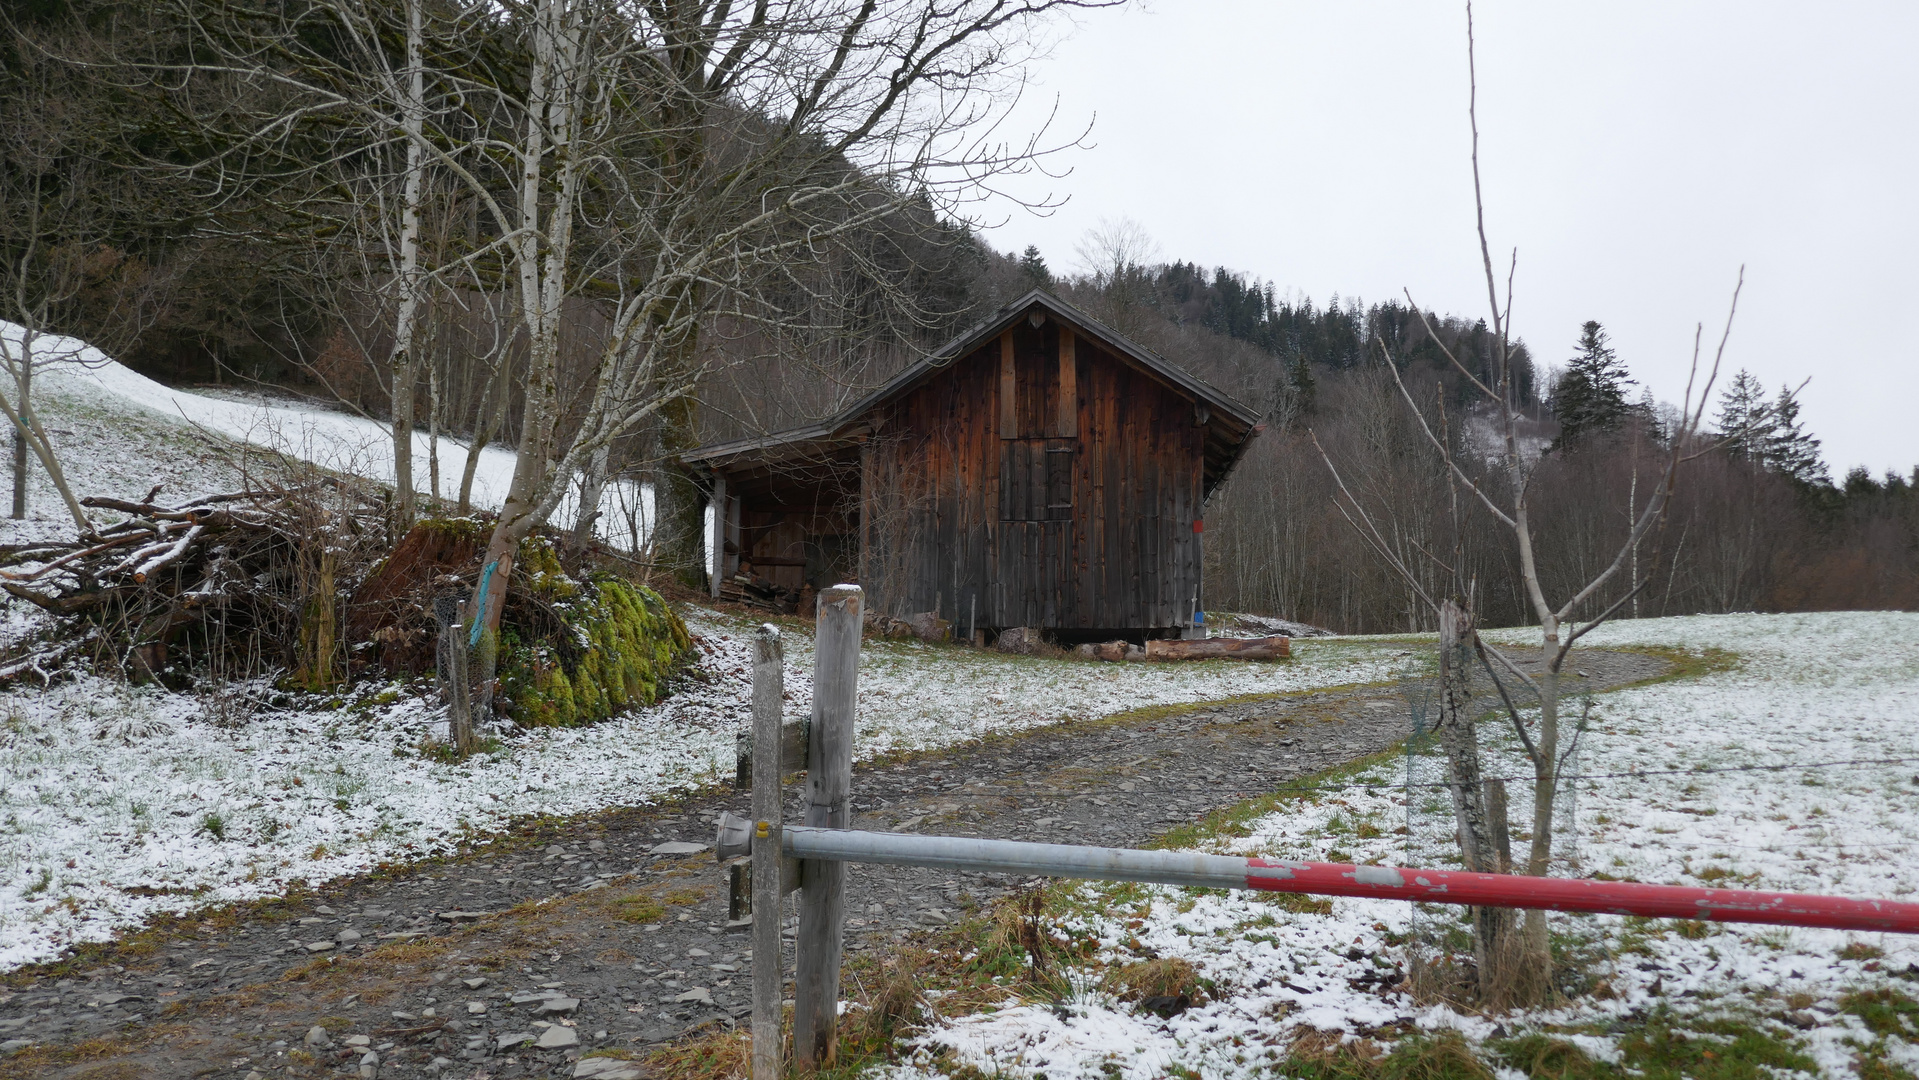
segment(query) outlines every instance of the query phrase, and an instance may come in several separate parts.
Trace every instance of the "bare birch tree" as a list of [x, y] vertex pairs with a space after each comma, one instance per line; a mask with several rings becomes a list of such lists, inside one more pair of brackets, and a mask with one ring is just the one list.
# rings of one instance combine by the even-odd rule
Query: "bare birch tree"
[[[421, 210], [425, 195], [427, 165], [425, 149], [426, 104], [423, 0], [404, 0], [406, 26], [403, 68], [397, 72], [383, 66], [379, 71], [382, 84], [391, 87], [385, 96], [397, 102], [403, 140], [397, 150], [404, 155], [399, 206], [399, 226], [393, 272], [398, 301], [392, 349], [389, 360], [392, 384], [392, 437], [394, 442], [396, 514], [402, 529], [411, 525], [417, 506], [412, 461], [413, 408], [418, 366], [416, 346], [426, 273], [421, 261]], [[369, 50], [371, 55], [384, 56], [384, 51]]]
[[[576, 475], [596, 476], [602, 450], [647, 423], [685, 423], [695, 388], [707, 373], [697, 346], [701, 323], [719, 310], [738, 320], [780, 319], [782, 307], [759, 288], [783, 266], [806, 265], [840, 240], [928, 197], [957, 197], [1030, 160], [1040, 147], [1031, 139], [1009, 143], [994, 138], [992, 124], [1042, 17], [1057, 8], [1105, 6], [1098, 2], [980, 0], [755, 4], [749, 11], [697, 0], [614, 7], [541, 0], [525, 11], [531, 61], [520, 138], [510, 151], [518, 169], [514, 208], [501, 207], [528, 344], [525, 405], [513, 483], [486, 554], [475, 600], [475, 637], [497, 630], [506, 579], [520, 540], [555, 510]], [[576, 290], [605, 297], [612, 324], [576, 407], [580, 422], [565, 432], [557, 360], [560, 303]], [[590, 234], [574, 232], [583, 214], [582, 186], [590, 175], [603, 195]], [[640, 109], [625, 115], [602, 106], [618, 87]]]

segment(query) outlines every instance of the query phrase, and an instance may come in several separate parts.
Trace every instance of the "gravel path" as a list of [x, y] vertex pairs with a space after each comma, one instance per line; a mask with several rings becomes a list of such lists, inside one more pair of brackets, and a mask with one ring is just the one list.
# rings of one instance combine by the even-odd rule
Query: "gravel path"
[[[747, 793], [717, 788], [668, 806], [532, 824], [464, 855], [335, 885], [316, 893], [169, 922], [51, 968], [28, 969], [0, 980], [0, 1078], [45, 1077], [489, 1076], [574, 1076], [581, 1052], [598, 1049], [644, 1054], [651, 1046], [748, 1012], [747, 936], [726, 927], [726, 879], [708, 850], [720, 811], [746, 812]], [[1152, 717], [1076, 723], [854, 771], [855, 827], [1134, 847], [1172, 827], [1301, 777], [1389, 747], [1407, 734], [1407, 708], [1398, 687], [1374, 686], [1155, 712]], [[862, 865], [849, 873], [849, 950], [885, 950], [914, 931], [947, 924], [963, 909], [1022, 884], [998, 876]], [[1654, 657], [1594, 650], [1578, 657], [1581, 688], [1606, 689], [1658, 675], [1667, 665]], [[589, 1066], [579, 1073], [613, 1080], [642, 1073]]]

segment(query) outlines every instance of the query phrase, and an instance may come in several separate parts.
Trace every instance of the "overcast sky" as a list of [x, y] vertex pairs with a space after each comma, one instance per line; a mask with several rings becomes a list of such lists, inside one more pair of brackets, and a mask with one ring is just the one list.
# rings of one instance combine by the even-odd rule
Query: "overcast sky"
[[[1812, 378], [1800, 399], [1836, 480], [1852, 465], [1911, 471], [1919, 453], [1919, 3], [1554, 3], [1484, 0], [1477, 5], [1481, 146], [1490, 236], [1497, 253], [1519, 248], [1514, 325], [1542, 361], [1563, 362], [1584, 320], [1600, 319], [1636, 378], [1675, 402], [1682, 391], [1695, 322], [1714, 340], [1741, 264], [1748, 281], [1727, 355], [1730, 368], [1748, 367], [1771, 388]], [[1006, 251], [1037, 243], [1055, 270], [1073, 269], [1075, 245], [1103, 219], [1134, 218], [1158, 243], [1161, 256], [1241, 269], [1322, 304], [1334, 294], [1384, 301], [1407, 287], [1424, 306], [1475, 317], [1488, 307], [1473, 231], [1463, 4], [1265, 0], [1156, 0], [1142, 9], [1090, 14], [1036, 69], [1026, 108], [1060, 110], [1060, 129], [1093, 120], [1092, 147], [1062, 156], [1070, 176], [1012, 181], [1021, 197], [1068, 196], [1068, 204], [1044, 219], [1001, 202], [984, 210], [993, 244]]]

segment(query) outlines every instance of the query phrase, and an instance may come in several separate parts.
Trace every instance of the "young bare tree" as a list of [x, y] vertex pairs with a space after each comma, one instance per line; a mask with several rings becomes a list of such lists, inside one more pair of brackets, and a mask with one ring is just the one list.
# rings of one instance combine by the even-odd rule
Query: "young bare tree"
[[[426, 191], [428, 166], [425, 145], [427, 107], [424, 57], [424, 0], [403, 0], [405, 18], [404, 57], [400, 71], [384, 64], [375, 69], [377, 82], [385, 91], [383, 98], [397, 105], [399, 127], [404, 136], [395, 152], [403, 156], [398, 203], [398, 229], [389, 248], [393, 253], [392, 278], [398, 301], [389, 367], [392, 381], [392, 433], [395, 465], [396, 515], [402, 528], [410, 526], [417, 510], [412, 457], [413, 407], [420, 363], [416, 347], [425, 290], [426, 269], [421, 258], [421, 220]], [[367, 48], [368, 56], [385, 58], [385, 50]]]
[[[1398, 363], [1380, 339], [1381, 354], [1427, 442], [1455, 485], [1453, 517], [1458, 536], [1459, 500], [1470, 500], [1491, 516], [1513, 541], [1522, 589], [1540, 628], [1540, 657], [1534, 674], [1477, 635], [1470, 615], [1474, 582], [1453, 580], [1452, 595], [1435, 596], [1344, 482], [1338, 483], [1344, 511], [1358, 532], [1435, 614], [1442, 633], [1440, 715], [1435, 727], [1448, 757], [1449, 781], [1462, 850], [1470, 870], [1499, 870], [1496, 837], [1506, 832], [1503, 792], [1481, 782], [1476, 727], [1466, 677], [1474, 658], [1491, 678], [1533, 773], [1530, 842], [1523, 859], [1513, 858], [1513, 871], [1543, 877], [1553, 868], [1556, 805], [1564, 765], [1577, 745], [1578, 725], [1568, 737], [1560, 677], [1575, 642], [1618, 613], [1657, 576], [1664, 530], [1682, 465], [1705, 452], [1698, 437], [1736, 311], [1739, 287], [1703, 384], [1699, 383], [1703, 327], [1696, 333], [1687, 388], [1666, 441], [1663, 469], [1646, 503], [1638, 509], [1626, 538], [1605, 567], [1563, 598], [1549, 598], [1542, 583], [1529, 489], [1541, 456], [1521, 435], [1525, 421], [1511, 362], [1511, 264], [1503, 303], [1488, 239], [1480, 180], [1471, 4], [1467, 17], [1473, 171], [1477, 230], [1495, 343], [1490, 380], [1476, 374], [1441, 342], [1428, 314], [1407, 296], [1447, 360], [1475, 393], [1479, 412], [1501, 441], [1490, 462], [1473, 461], [1459, 441], [1435, 432], [1400, 376]], [[1517, 940], [1508, 940], [1502, 918], [1480, 913], [1475, 922], [1481, 992], [1515, 1005], [1536, 1002], [1551, 994], [1551, 954], [1544, 911], [1527, 911]], [[1538, 710], [1530, 724], [1507, 687], [1509, 682], [1528, 691]], [[1600, 603], [1606, 605], [1582, 622], [1577, 615]], [[1650, 558], [1634, 555], [1650, 537]], [[1339, 468], [1321, 452], [1337, 480]], [[1451, 566], [1464, 565], [1456, 550]]]

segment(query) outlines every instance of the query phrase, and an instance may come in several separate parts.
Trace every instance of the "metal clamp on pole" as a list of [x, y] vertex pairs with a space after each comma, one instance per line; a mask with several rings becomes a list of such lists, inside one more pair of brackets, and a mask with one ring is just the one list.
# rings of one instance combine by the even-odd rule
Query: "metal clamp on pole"
[[719, 830], [715, 845], [716, 855], [721, 863], [752, 855], [754, 835], [765, 837], [768, 833], [767, 823], [759, 821], [757, 830], [753, 820], [734, 816], [730, 813], [722, 813], [719, 822]]

